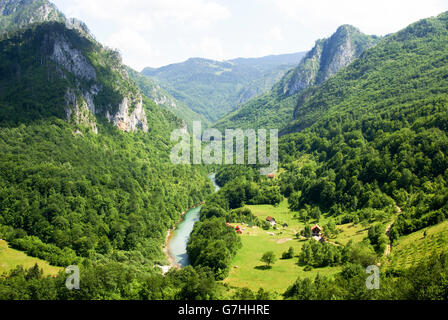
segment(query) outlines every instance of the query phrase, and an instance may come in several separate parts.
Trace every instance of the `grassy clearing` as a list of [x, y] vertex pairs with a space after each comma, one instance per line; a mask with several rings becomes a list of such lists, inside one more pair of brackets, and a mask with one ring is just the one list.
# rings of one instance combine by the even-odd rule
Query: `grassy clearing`
[[304, 223], [300, 222], [298, 218], [294, 218], [294, 213], [289, 210], [288, 206], [288, 202], [286, 199], [280, 203], [277, 208], [271, 205], [247, 205], [246, 207], [250, 209], [254, 215], [258, 217], [261, 221], [265, 221], [266, 217], [270, 216], [275, 218], [278, 224], [283, 225], [283, 223], [287, 223], [289, 227], [287, 228], [292, 230], [296, 230], [296, 233], [304, 228]]
[[[423, 229], [409, 235], [403, 236], [397, 241], [393, 245], [391, 254], [387, 257], [386, 266], [390, 268], [406, 268], [416, 264], [422, 259], [431, 255], [434, 251], [439, 252], [448, 248], [448, 221], [443, 222], [443, 223]], [[426, 238], [424, 235], [426, 230]]]
[[52, 266], [47, 262], [43, 260], [36, 258], [27, 256], [25, 253], [8, 247], [7, 241], [1, 240], [0, 243], [0, 275], [13, 269], [17, 266], [20, 265], [24, 266], [24, 268], [31, 268], [37, 263], [41, 269], [43, 269], [45, 275], [57, 275], [62, 268]]
[[[266, 290], [281, 294], [299, 277], [315, 277], [317, 273], [324, 275], [332, 275], [340, 271], [340, 267], [333, 267], [314, 269], [310, 271], [304, 271], [304, 267], [297, 264], [298, 260], [297, 256], [288, 260], [282, 260], [281, 255], [293, 246], [296, 256], [300, 253], [304, 241], [296, 238], [296, 234], [304, 228], [305, 224], [294, 217], [295, 213], [289, 210], [286, 198], [276, 207], [269, 205], [246, 205], [258, 219], [264, 222], [267, 216], [274, 217], [278, 223], [277, 230], [271, 229], [267, 231], [260, 228], [249, 228], [243, 225], [246, 229], [241, 236], [243, 245], [242, 249], [236, 255], [232, 263], [232, 268], [229, 277], [223, 282], [234, 287], [247, 287], [255, 291], [262, 287]], [[273, 251], [278, 259], [271, 269], [264, 270], [264, 265], [260, 260], [263, 254], [268, 251]], [[358, 226], [351, 228], [347, 225], [341, 227], [343, 232], [339, 235], [340, 239], [336, 239], [343, 243], [347, 242], [352, 233], [358, 232], [362, 227]], [[325, 224], [328, 219], [322, 216], [319, 224]], [[289, 227], [281, 227], [285, 222]], [[361, 238], [364, 233], [356, 235]]]
[[360, 242], [365, 238], [367, 237], [368, 233], [368, 227], [366, 228], [359, 224], [356, 225], [352, 223], [348, 223], [350, 224], [346, 224], [337, 226], [337, 228], [340, 232], [339, 233], [335, 238], [336, 239], [331, 239], [331, 241], [345, 245], [346, 244], [351, 240], [353, 240], [356, 244], [356, 242]]
[[[288, 225], [287, 230], [294, 232], [294, 235], [304, 229], [305, 225], [299, 218], [295, 218], [296, 213], [291, 211], [288, 207], [288, 202], [285, 198], [277, 207], [270, 205], [247, 205], [246, 207], [250, 209], [254, 215], [258, 217], [261, 221], [265, 221], [266, 217], [270, 216], [275, 218], [278, 224], [280, 229], [284, 229], [281, 226], [286, 222]], [[345, 244], [351, 240], [358, 242], [362, 241], [368, 234], [368, 227], [364, 227], [360, 224], [348, 223], [350, 224], [338, 225], [337, 228], [340, 232], [334, 239], [329, 239], [333, 242], [338, 242], [342, 244]], [[329, 222], [329, 218], [322, 215], [318, 224], [322, 226]], [[317, 222], [311, 220], [309, 223], [312, 225]]]
[[[295, 217], [295, 213], [289, 210], [286, 198], [276, 207], [269, 205], [246, 205], [262, 222], [269, 216], [274, 217], [279, 225], [277, 230], [271, 229], [267, 231], [260, 228], [249, 228], [243, 225], [246, 229], [241, 236], [243, 245], [233, 260], [229, 277], [223, 282], [233, 287], [247, 287], [255, 291], [262, 287], [266, 290], [281, 294], [299, 277], [303, 278], [308, 277], [313, 278], [318, 274], [330, 276], [339, 272], [342, 267], [332, 267], [322, 268], [305, 271], [303, 266], [299, 266], [297, 257], [287, 260], [280, 259], [284, 252], [293, 247], [297, 256], [300, 252], [305, 240], [297, 240], [296, 235], [305, 227], [304, 223]], [[355, 242], [361, 242], [368, 235], [368, 227], [357, 224], [350, 223], [336, 226], [340, 233], [328, 241], [346, 245], [351, 239]], [[271, 269], [263, 270], [263, 264], [260, 260], [263, 254], [268, 251], [273, 251], [278, 259]], [[324, 225], [328, 222], [329, 218], [322, 215], [319, 224]], [[281, 227], [286, 222], [288, 227]], [[310, 224], [315, 223], [310, 220]]]
[[[223, 282], [234, 287], [247, 287], [255, 291], [262, 287], [266, 290], [271, 291], [275, 291], [281, 294], [299, 277], [314, 277], [318, 272], [323, 275], [331, 275], [340, 271], [340, 267], [314, 269], [308, 272], [304, 271], [304, 267], [299, 266], [297, 257], [286, 260], [281, 260], [282, 253], [293, 247], [297, 255], [300, 251], [304, 241], [295, 239], [295, 233], [290, 230], [281, 228], [275, 231], [273, 230], [266, 231], [260, 228], [246, 228], [242, 236], [243, 248], [239, 251], [232, 263], [232, 268], [229, 277]], [[260, 260], [263, 254], [268, 251], [273, 251], [278, 259], [271, 269], [264, 269], [264, 264]]]

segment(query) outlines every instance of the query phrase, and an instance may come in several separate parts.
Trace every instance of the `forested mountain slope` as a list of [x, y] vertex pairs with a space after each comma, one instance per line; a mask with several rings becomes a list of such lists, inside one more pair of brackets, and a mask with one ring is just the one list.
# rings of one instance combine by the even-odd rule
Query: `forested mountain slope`
[[442, 98], [446, 95], [446, 84], [446, 14], [442, 14], [437, 18], [422, 20], [395, 34], [391, 35], [375, 47], [369, 50], [350, 66], [319, 87], [311, 88], [301, 94], [294, 112], [295, 120], [286, 131], [299, 131], [324, 117], [328, 119], [336, 116], [331, 112], [352, 112], [361, 113], [390, 112], [394, 109], [398, 110], [408, 104], [423, 105], [437, 97]]
[[[332, 299], [346, 292], [355, 299], [446, 299], [446, 284], [438, 277], [446, 272], [446, 222], [448, 213], [448, 12], [437, 17], [422, 20], [384, 39], [376, 46], [364, 52], [356, 61], [319, 86], [305, 90], [296, 109], [297, 118], [288, 129], [299, 131], [291, 134], [285, 131], [279, 142], [280, 169], [272, 178], [260, 177], [256, 168], [249, 166], [223, 167], [218, 170], [216, 178], [223, 187], [202, 209], [207, 218], [225, 216], [226, 221], [249, 223], [253, 218], [251, 209], [261, 211], [263, 221], [268, 214], [282, 222], [279, 216], [303, 223], [297, 236], [311, 238], [311, 225], [320, 224], [326, 241], [322, 244], [311, 239], [302, 246], [298, 265], [312, 265], [307, 271], [319, 272], [313, 284], [304, 274], [284, 294], [285, 298], [302, 299]], [[366, 278], [352, 276], [364, 274], [366, 266], [376, 264], [381, 265], [381, 290], [368, 290], [361, 294]], [[343, 271], [335, 276], [322, 276], [323, 267], [342, 265]], [[346, 244], [334, 239], [351, 229]], [[289, 211], [277, 210], [277, 206], [286, 197]], [[252, 243], [247, 241], [241, 250], [249, 250]], [[239, 274], [241, 279], [248, 278], [234, 269], [233, 274]], [[441, 287], [434, 291], [433, 285]], [[436, 285], [431, 278], [438, 279]]]
[[210, 121], [215, 121], [252, 97], [267, 91], [289, 70], [300, 62], [304, 54], [296, 53], [258, 58], [246, 59], [242, 58], [220, 62], [212, 60], [199, 58], [193, 58], [181, 63], [165, 66], [157, 69], [146, 68], [141, 72], [145, 75], [159, 80], [162, 87], [178, 100], [184, 102], [194, 111], [204, 116]]
[[[80, 30], [58, 22], [45, 22], [2, 34], [0, 41], [0, 235], [16, 248], [60, 266], [65, 266], [85, 260], [96, 263], [108, 261], [129, 262], [137, 269], [152, 268], [155, 262], [164, 262], [165, 258], [162, 252], [166, 232], [179, 218], [181, 212], [202, 201], [212, 189], [212, 185], [200, 168], [172, 165], [169, 158], [171, 149], [170, 134], [172, 130], [182, 127], [184, 123], [173, 114], [143, 96], [129, 76], [118, 53], [105, 47]], [[25, 5], [23, 11], [31, 8]]]
[[146, 76], [128, 67], [127, 66], [127, 71], [131, 79], [133, 80], [144, 95], [159, 105], [170, 111], [180, 118], [184, 120], [188, 128], [192, 128], [192, 121], [202, 121], [204, 126], [210, 123], [203, 115], [201, 115], [195, 112], [183, 102], [178, 100], [173, 97], [157, 83], [157, 81]]
[[298, 93], [305, 89], [321, 83], [328, 79], [355, 60], [365, 50], [373, 46], [379, 41], [378, 37], [365, 35], [353, 26], [343, 24], [330, 38], [318, 40], [313, 49], [309, 51], [297, 67], [288, 71], [282, 79], [273, 86], [272, 90], [261, 96], [248, 101], [242, 107], [219, 120], [215, 126], [219, 128], [247, 128], [254, 127], [259, 128], [263, 127], [282, 128], [292, 119], [293, 110], [297, 102]]
[[[301, 131], [283, 137], [280, 143], [282, 162], [291, 171], [284, 176], [283, 183], [293, 189], [292, 206], [297, 209], [306, 205], [319, 206], [333, 214], [342, 215], [347, 214], [353, 219], [367, 219], [375, 213], [371, 209], [394, 213], [395, 201], [403, 211], [392, 226], [391, 235], [392, 239], [444, 220], [448, 213], [448, 135], [448, 13], [436, 17], [422, 20], [397, 33], [390, 36], [375, 47], [363, 53], [358, 60], [319, 87], [312, 88], [302, 93], [295, 114], [296, 120], [288, 127], [288, 131]], [[313, 155], [313, 163], [307, 171], [294, 168], [294, 161], [306, 155]]]

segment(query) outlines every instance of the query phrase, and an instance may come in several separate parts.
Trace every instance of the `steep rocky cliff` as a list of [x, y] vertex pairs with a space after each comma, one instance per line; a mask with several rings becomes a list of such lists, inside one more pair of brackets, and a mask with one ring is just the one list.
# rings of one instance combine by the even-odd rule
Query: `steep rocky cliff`
[[15, 106], [16, 111], [21, 110], [30, 120], [54, 116], [62, 117], [79, 125], [91, 128], [93, 132], [97, 132], [97, 116], [104, 117], [120, 129], [127, 132], [139, 129], [148, 130], [147, 118], [141, 94], [129, 77], [118, 53], [103, 46], [96, 41], [85, 24], [77, 19], [68, 19], [50, 2], [43, 0], [0, 0], [0, 35], [2, 32], [0, 47], [0, 86], [5, 90], [0, 90], [0, 103], [9, 105], [0, 112], [0, 121], [15, 121], [17, 117], [12, 117], [7, 109]]
[[65, 16], [51, 3], [45, 0], [0, 0], [0, 32], [9, 31], [25, 27], [33, 23], [51, 21], [65, 22]]
[[357, 58], [365, 50], [373, 46], [379, 41], [379, 37], [365, 35], [356, 28], [349, 25], [342, 25], [329, 39], [322, 39], [317, 41], [313, 49], [307, 54], [298, 67], [288, 72], [279, 84], [277, 88], [283, 94], [289, 96], [297, 93], [311, 86], [320, 84], [327, 80], [341, 69], [347, 66]]
[[297, 67], [287, 72], [282, 79], [273, 86], [272, 90], [264, 95], [251, 99], [241, 106], [241, 108], [225, 116], [215, 123], [215, 127], [222, 129], [227, 128], [275, 128], [280, 129], [293, 119], [293, 113], [298, 101], [298, 96], [303, 90], [320, 84], [329, 79], [339, 71], [349, 65], [366, 50], [379, 42], [380, 38], [363, 34], [353, 26], [343, 24], [330, 38], [318, 40], [312, 50], [308, 52]]

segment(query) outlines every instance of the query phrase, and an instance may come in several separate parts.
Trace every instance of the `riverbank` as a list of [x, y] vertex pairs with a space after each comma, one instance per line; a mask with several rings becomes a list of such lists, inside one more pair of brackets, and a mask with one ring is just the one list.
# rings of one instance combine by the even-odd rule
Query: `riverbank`
[[203, 202], [191, 208], [186, 211], [182, 212], [179, 220], [172, 229], [168, 230], [165, 240], [165, 244], [163, 250], [164, 253], [167, 261], [168, 261], [169, 265], [165, 266], [161, 266], [162, 270], [165, 267], [173, 268], [177, 269], [181, 269], [181, 266], [171, 254], [170, 251], [170, 243], [178, 226], [184, 221], [186, 214], [190, 211], [198, 208], [205, 204], [205, 202]]
[[[169, 230], [166, 236], [165, 243], [163, 251], [169, 264], [168, 266], [161, 266], [164, 273], [168, 272], [170, 268], [180, 269], [189, 264], [186, 248], [188, 241], [190, 235], [196, 222], [199, 221], [200, 213], [200, 208], [206, 203], [201, 201], [201, 203], [182, 213], [179, 220], [171, 230]], [[219, 188], [215, 181], [215, 174], [211, 174], [209, 177], [215, 187], [215, 193]]]

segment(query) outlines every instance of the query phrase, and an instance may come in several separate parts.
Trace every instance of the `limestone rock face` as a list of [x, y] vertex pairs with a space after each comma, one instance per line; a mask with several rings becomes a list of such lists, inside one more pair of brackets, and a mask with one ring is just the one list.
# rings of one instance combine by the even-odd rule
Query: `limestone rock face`
[[365, 35], [353, 26], [343, 25], [329, 38], [317, 41], [314, 48], [307, 54], [298, 67], [287, 73], [280, 83], [280, 93], [289, 96], [297, 93], [311, 86], [320, 84], [327, 80], [332, 76], [355, 60], [359, 55], [367, 49], [375, 45], [380, 40], [377, 37]]
[[146, 115], [145, 111], [143, 107], [142, 97], [140, 97], [140, 100], [132, 112], [130, 110], [130, 103], [129, 98], [125, 97], [119, 107], [118, 112], [114, 115], [107, 115], [108, 119], [112, 122], [121, 130], [127, 132], [131, 132], [140, 129], [144, 131], [148, 131], [148, 127]]
[[66, 105], [65, 110], [67, 121], [71, 121], [85, 127], [90, 128], [93, 133], [97, 134], [98, 132], [96, 121], [94, 115], [94, 111], [91, 110], [92, 106], [92, 102], [82, 96], [78, 96], [74, 89], [68, 89], [65, 95]]
[[[61, 22], [65, 21], [64, 15], [60, 12], [57, 9], [53, 4], [48, 1], [22, 0], [0, 0], [0, 29], [3, 31], [8, 31], [22, 28], [30, 24], [40, 22], [57, 21]], [[23, 10], [23, 8], [27, 8], [27, 10]]]
[[[117, 105], [110, 105], [106, 108], [95, 105], [95, 98], [103, 89], [102, 83], [98, 80], [95, 68], [82, 52], [76, 48], [61, 34], [55, 33], [48, 35], [47, 42], [52, 44], [52, 48], [50, 58], [63, 70], [62, 75], [68, 72], [76, 78], [77, 88], [68, 88], [65, 97], [66, 102], [65, 113], [68, 121], [72, 121], [78, 124], [91, 128], [93, 132], [97, 133], [95, 115], [103, 115], [111, 122], [121, 130], [127, 132], [131, 132], [140, 129], [144, 131], [148, 131], [147, 118], [140, 93], [131, 93], [127, 96], [123, 96], [122, 101]], [[127, 77], [128, 74], [120, 72], [120, 76]], [[117, 110], [114, 114], [111, 110]]]
[[55, 34], [53, 39], [54, 43], [53, 52], [50, 58], [71, 73], [77, 77], [88, 81], [91, 80], [96, 80], [96, 73], [94, 68], [79, 50], [71, 46], [68, 40], [61, 35]]
[[85, 24], [77, 19], [67, 19], [51, 2], [44, 0], [0, 0], [0, 28], [2, 32], [16, 31], [27, 28], [34, 23], [46, 23], [34, 26], [33, 35], [27, 35], [40, 45], [32, 55], [39, 57], [40, 64], [48, 67], [47, 73], [56, 76], [64, 86], [64, 95], [65, 105], [63, 105], [66, 120], [91, 129], [97, 134], [96, 115], [103, 116], [120, 129], [127, 132], [139, 130], [148, 131], [147, 119], [142, 100], [142, 95], [129, 78], [118, 52], [106, 48], [96, 41]]

